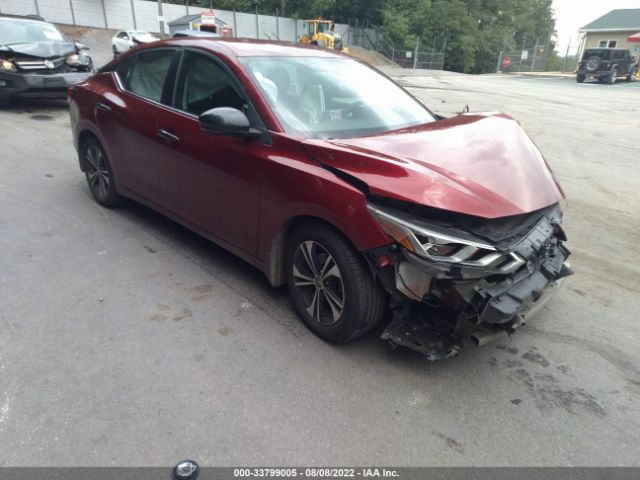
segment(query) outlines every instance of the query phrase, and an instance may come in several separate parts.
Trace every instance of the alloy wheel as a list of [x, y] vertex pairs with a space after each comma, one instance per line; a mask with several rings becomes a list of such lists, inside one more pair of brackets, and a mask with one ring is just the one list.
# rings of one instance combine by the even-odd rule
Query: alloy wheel
[[293, 279], [294, 285], [303, 301], [306, 312], [318, 323], [326, 326], [335, 324], [339, 321], [344, 309], [345, 299], [345, 291], [341, 272], [335, 260], [329, 252], [318, 242], [308, 240], [302, 242], [296, 249], [293, 259]]
[[100, 148], [96, 145], [91, 145], [86, 151], [86, 172], [90, 187], [95, 196], [104, 202], [108, 197], [111, 180], [108, 168], [107, 167], [104, 154]]

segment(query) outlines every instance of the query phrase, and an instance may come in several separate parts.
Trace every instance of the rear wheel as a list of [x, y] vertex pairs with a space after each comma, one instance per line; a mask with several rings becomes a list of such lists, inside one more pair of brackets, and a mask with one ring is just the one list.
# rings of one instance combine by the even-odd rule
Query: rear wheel
[[626, 78], [628, 82], [632, 82], [636, 80], [638, 73], [638, 72], [639, 71], [635, 70], [631, 72]]
[[10, 107], [12, 103], [12, 101], [11, 97], [0, 97], [0, 109], [2, 109]]
[[578, 74], [576, 78], [577, 83], [583, 83], [585, 79], [585, 75], [581, 74]]
[[367, 333], [377, 325], [384, 311], [384, 294], [362, 257], [344, 237], [329, 227], [319, 223], [309, 222], [301, 225], [294, 230], [288, 239], [285, 260], [285, 273], [292, 302], [298, 314], [309, 329], [324, 340], [334, 343], [346, 343]]
[[113, 53], [114, 57], [118, 56], [119, 54], [119, 53], [115, 45], [113, 45], [112, 48]]
[[107, 207], [115, 207], [124, 203], [124, 198], [117, 193], [112, 169], [107, 156], [101, 144], [94, 137], [90, 137], [82, 144], [81, 153], [88, 185], [96, 201], [101, 205]]

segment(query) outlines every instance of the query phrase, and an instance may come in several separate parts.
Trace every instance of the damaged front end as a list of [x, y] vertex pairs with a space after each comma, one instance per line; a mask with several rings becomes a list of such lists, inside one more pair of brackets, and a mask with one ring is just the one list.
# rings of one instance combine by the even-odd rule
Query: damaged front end
[[531, 213], [494, 219], [481, 218], [383, 199], [369, 202], [368, 209], [383, 229], [397, 243], [369, 252], [369, 257], [383, 286], [391, 295], [393, 318], [381, 336], [393, 346], [403, 346], [425, 354], [431, 361], [455, 356], [466, 342], [481, 345], [512, 333], [549, 300], [565, 278], [573, 273], [566, 261], [570, 253], [562, 243], [567, 240], [561, 226], [562, 212], [558, 203]]

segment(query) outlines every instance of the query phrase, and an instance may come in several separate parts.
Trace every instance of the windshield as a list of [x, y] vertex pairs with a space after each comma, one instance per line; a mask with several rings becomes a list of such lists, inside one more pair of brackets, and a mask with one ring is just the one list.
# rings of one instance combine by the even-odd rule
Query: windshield
[[18, 21], [0, 18], [0, 45], [6, 45], [23, 43], [42, 42], [66, 42], [68, 41], [64, 36], [54, 25], [42, 22], [30, 21]]
[[432, 115], [415, 99], [384, 76], [354, 60], [339, 58], [304, 57], [246, 57], [240, 59], [274, 112], [285, 131], [308, 138], [348, 138], [389, 131], [434, 121]]
[[589, 49], [585, 51], [582, 59], [585, 60], [589, 59], [591, 57], [596, 56], [600, 58], [606, 60], [610, 59], [611, 50], [605, 49]]

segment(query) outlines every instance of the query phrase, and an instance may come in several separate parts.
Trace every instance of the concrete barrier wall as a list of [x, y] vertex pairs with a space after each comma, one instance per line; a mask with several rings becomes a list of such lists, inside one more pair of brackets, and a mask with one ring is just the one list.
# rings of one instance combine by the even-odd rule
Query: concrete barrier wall
[[[4, 13], [24, 15], [29, 14], [39, 14], [48, 21], [71, 25], [117, 29], [134, 29], [156, 32], [160, 31], [157, 3], [153, 1], [137, 0], [0, 0], [0, 12]], [[234, 29], [235, 35], [239, 37], [292, 41], [296, 41], [303, 33], [303, 20], [265, 15], [258, 15], [258, 21], [256, 26], [256, 15], [248, 13], [235, 13], [229, 11], [214, 9], [216, 15]], [[164, 21], [169, 22], [187, 14], [186, 5], [163, 4]], [[348, 25], [336, 24], [336, 32], [342, 34], [348, 44], [350, 40], [348, 33]], [[196, 14], [209, 9], [189, 6], [188, 14]], [[164, 30], [168, 32], [166, 25]]]

